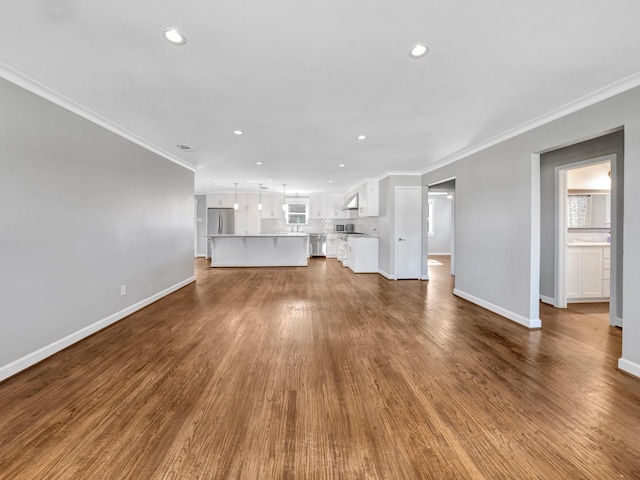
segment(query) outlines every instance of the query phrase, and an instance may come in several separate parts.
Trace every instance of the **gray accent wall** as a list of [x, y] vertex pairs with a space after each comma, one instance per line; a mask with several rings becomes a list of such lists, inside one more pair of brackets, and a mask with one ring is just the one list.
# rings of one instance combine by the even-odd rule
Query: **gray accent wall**
[[[9, 82], [0, 79], [0, 219], [1, 223], [0, 250], [1, 261], [0, 288], [0, 373], [15, 364], [88, 329], [92, 326], [179, 284], [193, 280], [194, 226], [193, 172], [180, 166]], [[121, 285], [126, 285], [126, 296], [121, 296]]]
[[640, 183], [640, 87], [636, 87], [475, 153], [423, 174], [422, 185], [430, 184], [456, 177], [456, 289], [467, 297], [510, 318], [534, 322], [539, 316], [540, 258], [540, 153], [599, 137], [623, 126], [625, 163], [624, 168], [624, 198], [623, 269], [624, 321], [621, 368], [640, 376], [640, 298], [637, 294], [640, 289], [640, 206], [640, 189], [631, 187]]

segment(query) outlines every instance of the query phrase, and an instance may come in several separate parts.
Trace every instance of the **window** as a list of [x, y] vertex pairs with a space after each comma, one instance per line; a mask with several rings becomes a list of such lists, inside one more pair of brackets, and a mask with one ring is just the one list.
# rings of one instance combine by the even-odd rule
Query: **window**
[[307, 225], [308, 203], [288, 203], [286, 213], [286, 221], [287, 225]]
[[429, 199], [428, 204], [428, 215], [427, 219], [428, 231], [428, 236], [433, 236], [435, 235], [434, 228], [435, 221], [434, 220], [434, 204], [435, 200]]

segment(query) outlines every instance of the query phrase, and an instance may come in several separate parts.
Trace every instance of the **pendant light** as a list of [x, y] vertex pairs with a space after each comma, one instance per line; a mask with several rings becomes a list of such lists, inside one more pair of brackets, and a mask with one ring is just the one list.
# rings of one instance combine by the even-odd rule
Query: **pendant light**
[[285, 211], [286, 211], [286, 184], [283, 184], [283, 197], [282, 210]]
[[259, 197], [258, 210], [261, 211], [262, 211], [263, 205], [262, 206], [261, 196], [262, 184], [259, 184]]
[[235, 187], [235, 202], [233, 207], [236, 212], [239, 208], [238, 201], [238, 192], [237, 187], [238, 183], [234, 183]]

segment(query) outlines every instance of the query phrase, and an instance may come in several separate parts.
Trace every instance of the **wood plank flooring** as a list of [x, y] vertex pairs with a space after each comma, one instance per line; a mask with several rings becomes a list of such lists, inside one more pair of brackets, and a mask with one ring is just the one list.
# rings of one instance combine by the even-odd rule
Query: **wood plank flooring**
[[621, 351], [621, 331], [608, 325], [606, 304], [572, 305], [567, 313], [542, 305], [543, 330], [531, 331], [452, 295], [452, 279], [445, 256], [440, 266], [430, 266], [432, 281], [389, 281], [378, 275], [355, 275], [332, 260], [312, 259], [309, 268], [209, 269], [203, 259], [196, 260], [197, 282], [0, 384], [0, 479], [640, 479], [640, 381], [615, 370]]

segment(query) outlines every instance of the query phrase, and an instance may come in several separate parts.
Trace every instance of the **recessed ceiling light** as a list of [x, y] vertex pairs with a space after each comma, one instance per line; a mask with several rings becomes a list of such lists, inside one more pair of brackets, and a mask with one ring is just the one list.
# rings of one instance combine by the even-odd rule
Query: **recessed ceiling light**
[[359, 140], [363, 140], [367, 138], [365, 135], [360, 135], [356, 138]]
[[170, 42], [175, 45], [184, 45], [186, 42], [186, 37], [185, 37], [179, 33], [176, 29], [170, 29], [163, 32], [166, 39]]
[[256, 162], [257, 165], [262, 165], [262, 162]]
[[242, 135], [243, 133], [243, 131], [238, 130], [234, 130], [234, 132], [233, 133], [237, 135]]
[[412, 48], [410, 52], [410, 56], [413, 58], [420, 58], [426, 55], [429, 51], [429, 47], [423, 44], [417, 44]]
[[208, 181], [212, 179], [210, 178], [206, 178], [207, 181], [208, 179]]
[[334, 181], [330, 180], [329, 179], [329, 183], [332, 183]]
[[339, 167], [343, 167], [346, 165], [343, 164], [339, 164]]

